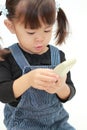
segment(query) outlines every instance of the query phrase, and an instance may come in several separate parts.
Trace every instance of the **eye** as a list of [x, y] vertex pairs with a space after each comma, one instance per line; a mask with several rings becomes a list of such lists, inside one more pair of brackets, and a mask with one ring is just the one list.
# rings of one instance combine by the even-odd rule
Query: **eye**
[[52, 31], [52, 27], [48, 27], [50, 28], [47, 28], [43, 31], [46, 33], [48, 33]]
[[45, 30], [44, 32], [49, 33], [47, 32], [51, 32], [51, 30]]
[[35, 34], [35, 30], [31, 29], [26, 29], [26, 33], [30, 35], [31, 35]]
[[35, 34], [35, 32], [27, 32], [27, 34], [31, 35]]

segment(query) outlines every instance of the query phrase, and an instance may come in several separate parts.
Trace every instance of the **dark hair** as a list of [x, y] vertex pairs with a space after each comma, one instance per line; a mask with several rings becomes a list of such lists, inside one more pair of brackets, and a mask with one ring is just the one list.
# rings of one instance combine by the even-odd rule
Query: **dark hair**
[[60, 7], [59, 10], [57, 14], [57, 19], [58, 29], [56, 35], [57, 40], [57, 44], [62, 44], [62, 42], [65, 42], [65, 38], [68, 36], [69, 32], [69, 24], [66, 16], [64, 12]]
[[[11, 20], [15, 19], [19, 21], [20, 19], [24, 24], [26, 29], [27, 26], [29, 26], [31, 29], [38, 28], [41, 26], [40, 22], [40, 18], [44, 24], [53, 25], [55, 23], [56, 17], [56, 5], [55, 0], [6, 0], [6, 8], [8, 11], [7, 17], [10, 21]], [[68, 34], [68, 21], [66, 16], [64, 12], [60, 7], [57, 13], [57, 23], [58, 27], [55, 35], [56, 41], [57, 39], [56, 45], [61, 44], [65, 41], [65, 39]]]
[[[55, 23], [56, 13], [56, 5], [55, 0], [6, 0], [6, 7], [9, 13], [7, 14], [7, 18], [11, 20], [14, 18], [15, 18], [19, 21], [22, 17], [23, 19], [21, 20], [25, 20], [21, 22], [24, 22], [26, 28], [28, 26], [33, 29], [33, 28], [37, 28], [41, 26], [40, 23], [39, 17], [42, 21], [47, 24], [50, 25]], [[68, 24], [69, 26], [67, 18], [64, 12], [60, 7], [57, 13], [57, 18], [58, 28], [56, 33], [57, 43], [58, 44], [62, 44], [65, 40], [66, 37], [68, 33]]]
[[[2, 49], [2, 48], [0, 43], [0, 61], [3, 61], [7, 54], [9, 54], [11, 52], [7, 49]], [[0, 35], [0, 39], [2, 42], [2, 37]]]
[[0, 11], [0, 15], [2, 15], [2, 11]]
[[7, 49], [2, 49], [0, 46], [0, 61], [3, 61], [7, 55], [8, 54], [11, 52]]

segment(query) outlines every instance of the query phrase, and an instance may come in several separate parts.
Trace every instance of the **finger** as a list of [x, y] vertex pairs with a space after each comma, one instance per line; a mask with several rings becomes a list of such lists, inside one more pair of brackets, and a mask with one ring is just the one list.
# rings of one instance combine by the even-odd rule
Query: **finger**
[[58, 75], [54, 73], [55, 72], [51, 69], [43, 69], [41, 74], [44, 75], [52, 77], [58, 77]]

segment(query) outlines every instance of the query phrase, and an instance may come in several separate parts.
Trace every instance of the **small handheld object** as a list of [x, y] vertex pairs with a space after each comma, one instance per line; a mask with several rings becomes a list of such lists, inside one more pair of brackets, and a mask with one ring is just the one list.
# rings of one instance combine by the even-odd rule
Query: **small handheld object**
[[54, 68], [54, 72], [60, 76], [63, 77], [67, 74], [76, 62], [76, 59], [72, 59], [65, 61], [61, 63]]

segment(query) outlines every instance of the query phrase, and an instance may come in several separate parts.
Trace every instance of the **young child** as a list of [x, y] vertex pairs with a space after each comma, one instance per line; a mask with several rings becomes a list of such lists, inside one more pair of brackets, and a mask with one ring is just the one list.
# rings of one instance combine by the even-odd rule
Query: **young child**
[[[58, 26], [55, 36], [57, 39], [57, 46], [64, 42], [68, 32], [67, 31], [68, 22], [65, 14], [60, 7], [56, 8], [55, 0], [6, 0], [6, 9], [5, 9], [7, 18], [4, 22], [7, 27], [11, 32], [11, 33], [16, 34], [17, 38], [19, 42], [11, 46], [4, 50], [1, 50], [2, 54], [1, 55], [3, 59], [0, 63], [0, 101], [5, 103], [4, 116], [4, 123], [7, 129], [8, 130], [75, 130], [68, 122], [69, 115], [63, 107], [63, 103], [70, 100], [75, 94], [75, 88], [73, 83], [71, 79], [70, 72], [64, 77], [60, 77], [60, 76], [54, 73], [53, 69], [56, 65], [65, 60], [65, 55], [62, 51], [55, 47], [49, 44], [52, 34], [53, 26], [56, 21]], [[4, 12], [1, 10], [1, 14]]]

